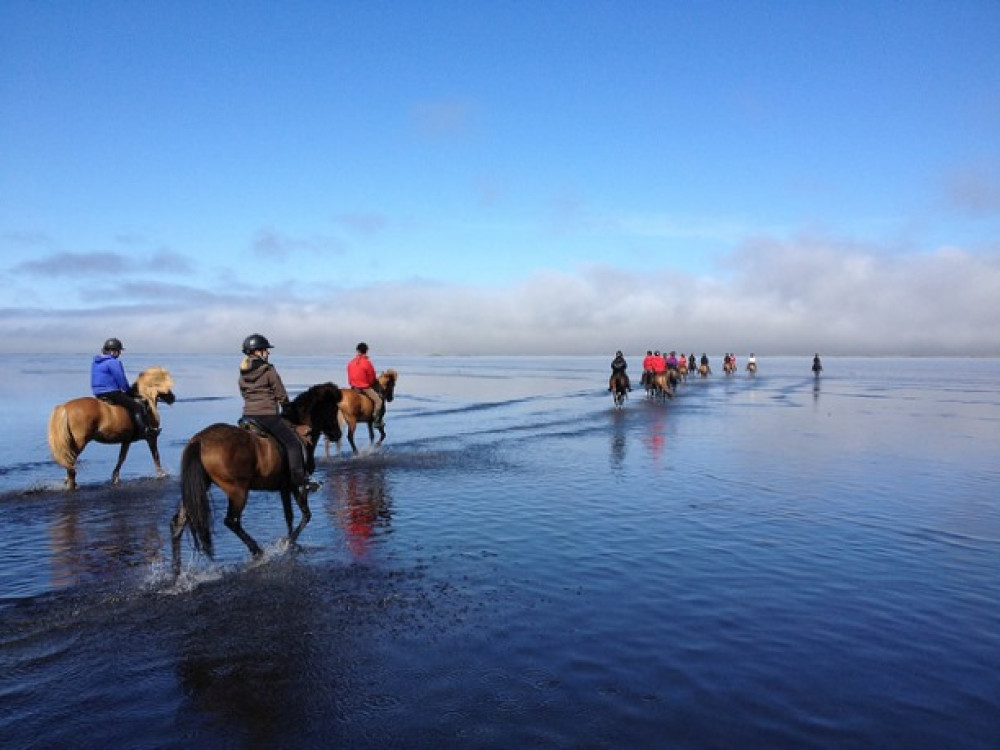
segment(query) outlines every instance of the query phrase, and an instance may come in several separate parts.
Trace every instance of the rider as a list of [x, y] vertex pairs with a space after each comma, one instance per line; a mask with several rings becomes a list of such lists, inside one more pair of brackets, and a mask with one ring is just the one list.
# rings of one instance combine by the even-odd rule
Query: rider
[[653, 372], [653, 358], [654, 356], [652, 350], [647, 350], [646, 354], [643, 360], [642, 369], [643, 369], [642, 380], [642, 385], [647, 386], [650, 384]]
[[652, 370], [654, 375], [667, 373], [667, 362], [665, 357], [657, 350], [656, 350], [651, 361]]
[[272, 346], [264, 335], [255, 333], [245, 338], [242, 348], [244, 356], [239, 368], [239, 389], [244, 400], [243, 417], [249, 417], [273, 436], [283, 445], [288, 461], [292, 484], [302, 493], [313, 492], [321, 486], [306, 474], [302, 442], [280, 413], [280, 408], [290, 403], [287, 392], [275, 367], [268, 362], [269, 352]]
[[628, 376], [626, 372], [627, 367], [627, 363], [623, 355], [622, 351], [618, 350], [611, 364], [612, 374], [608, 390], [613, 392], [613, 382], [616, 375], [620, 374], [624, 377], [627, 391], [632, 390]]
[[695, 354], [693, 352], [689, 355], [688, 366], [689, 371], [693, 372], [697, 370], [696, 363], [696, 359]]
[[93, 394], [98, 398], [109, 403], [124, 407], [129, 413], [133, 421], [136, 439], [143, 439], [158, 435], [161, 429], [147, 426], [144, 405], [130, 394], [130, 386], [120, 359], [124, 347], [119, 339], [113, 337], [106, 340], [102, 348], [102, 353], [94, 356], [91, 367], [91, 386]]
[[706, 353], [703, 353], [700, 360], [700, 365], [710, 369], [709, 359]]
[[754, 352], [751, 352], [748, 358], [747, 365], [747, 370], [756, 370], [756, 360]]
[[384, 426], [385, 404], [375, 370], [373, 365], [367, 356], [368, 346], [365, 342], [359, 342], [356, 347], [357, 355], [347, 364], [347, 374], [349, 386], [366, 394], [374, 403], [372, 426], [381, 430]]

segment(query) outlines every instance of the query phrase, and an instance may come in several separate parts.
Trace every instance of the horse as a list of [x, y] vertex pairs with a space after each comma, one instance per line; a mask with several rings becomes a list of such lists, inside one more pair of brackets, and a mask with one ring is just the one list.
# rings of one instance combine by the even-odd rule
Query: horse
[[669, 370], [665, 372], [655, 372], [650, 378], [653, 388], [653, 395], [661, 399], [673, 397], [673, 387], [676, 381]]
[[[69, 490], [77, 490], [76, 473], [77, 459], [89, 441], [122, 445], [111, 478], [112, 484], [120, 483], [120, 472], [132, 443], [138, 439], [132, 416], [126, 408], [106, 402], [96, 397], [81, 397], [56, 406], [49, 417], [47, 438], [53, 460], [67, 471], [64, 483]], [[141, 372], [132, 386], [131, 394], [143, 402], [146, 410], [148, 428], [159, 428], [161, 422], [156, 403], [174, 404], [173, 380], [166, 368], [155, 366]], [[167, 476], [161, 466], [157, 440], [158, 430], [154, 429], [144, 438], [148, 444], [158, 478]]]
[[705, 364], [701, 364], [698, 369], [699, 375], [703, 378], [707, 378], [711, 371], [709, 365]]
[[[384, 425], [378, 427], [380, 437], [376, 444], [374, 433], [375, 428], [373, 424], [374, 410], [374, 402], [365, 394], [357, 389], [343, 390], [343, 399], [339, 402], [338, 415], [339, 424], [342, 429], [346, 428], [347, 439], [354, 454], [359, 453], [354, 438], [357, 423], [367, 423], [370, 445], [380, 445], [386, 437]], [[378, 375], [379, 387], [385, 402], [390, 403], [394, 398], [394, 391], [398, 378], [398, 373], [391, 368]], [[327, 436], [324, 447], [325, 457], [330, 458], [330, 438]], [[337, 453], [340, 453], [340, 440], [339, 435], [335, 440]]]
[[628, 381], [624, 372], [614, 372], [611, 377], [611, 387], [613, 398], [614, 406], [619, 409], [623, 408], [627, 398], [628, 386]]
[[757, 366], [756, 362], [748, 362], [746, 366], [746, 370], [749, 376], [755, 376], [757, 372]]
[[[241, 518], [250, 490], [280, 491], [290, 544], [294, 542], [311, 518], [306, 493], [293, 485], [283, 448], [275, 438], [245, 427], [217, 423], [204, 428], [192, 437], [184, 448], [181, 459], [181, 503], [171, 522], [171, 531], [174, 574], [180, 573], [180, 544], [184, 528], [188, 526], [196, 550], [213, 557], [211, 509], [208, 491], [213, 483], [228, 497], [228, 508], [224, 523], [246, 546], [254, 558], [261, 556], [263, 550], [241, 525]], [[342, 396], [341, 390], [333, 382], [313, 386], [295, 398], [284, 412], [301, 437], [305, 437], [306, 468], [310, 471], [314, 468], [315, 436], [320, 433], [338, 440], [340, 434], [335, 415]], [[300, 521], [294, 529], [291, 501], [293, 494], [300, 510]]]

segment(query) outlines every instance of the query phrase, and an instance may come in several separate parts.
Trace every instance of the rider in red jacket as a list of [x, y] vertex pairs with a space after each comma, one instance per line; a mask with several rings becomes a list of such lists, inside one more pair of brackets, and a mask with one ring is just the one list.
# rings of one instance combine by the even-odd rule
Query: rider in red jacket
[[368, 346], [364, 341], [356, 346], [357, 355], [347, 364], [347, 373], [349, 386], [366, 394], [374, 402], [373, 417], [373, 426], [380, 429], [383, 425], [385, 407], [375, 369], [367, 356]]

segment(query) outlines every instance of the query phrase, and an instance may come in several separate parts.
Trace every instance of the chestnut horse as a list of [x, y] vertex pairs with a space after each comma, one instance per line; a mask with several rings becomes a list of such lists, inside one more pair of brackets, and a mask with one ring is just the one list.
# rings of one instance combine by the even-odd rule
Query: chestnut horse
[[[374, 433], [375, 428], [373, 424], [374, 402], [364, 393], [353, 389], [345, 390], [339, 406], [339, 420], [341, 428], [346, 428], [347, 439], [354, 454], [359, 453], [354, 438], [357, 423], [366, 423], [368, 428], [370, 444], [374, 445], [382, 443], [386, 437], [384, 426], [378, 427], [380, 437], [376, 444]], [[386, 403], [392, 402], [394, 397], [394, 391], [398, 377], [397, 371], [389, 369], [377, 376], [382, 395]], [[325, 456], [330, 457], [329, 437], [325, 443]], [[338, 455], [340, 451], [340, 441], [339, 437], [335, 439]]]
[[[131, 414], [124, 407], [105, 402], [95, 397], [82, 397], [58, 405], [52, 411], [48, 425], [48, 442], [52, 456], [56, 463], [66, 469], [65, 483], [68, 489], [77, 489], [76, 468], [77, 460], [87, 443], [93, 441], [106, 444], [121, 444], [118, 460], [113, 470], [111, 480], [114, 485], [120, 483], [120, 471], [128, 453], [131, 443], [137, 440], [136, 431]], [[158, 428], [160, 424], [157, 402], [171, 404], [175, 401], [172, 378], [166, 369], [156, 366], [144, 370], [136, 379], [131, 393], [144, 403], [147, 414], [147, 423], [150, 428]], [[146, 438], [158, 477], [167, 476], [161, 466], [156, 434], [150, 434]]]
[[[311, 517], [306, 493], [293, 486], [284, 450], [276, 439], [247, 428], [217, 422], [205, 428], [191, 438], [183, 451], [181, 461], [181, 504], [171, 523], [174, 574], [180, 573], [180, 542], [184, 527], [189, 527], [195, 549], [213, 555], [211, 507], [208, 491], [213, 483], [228, 497], [228, 508], [224, 524], [243, 541], [254, 557], [262, 555], [261, 546], [242, 528], [241, 519], [250, 490], [280, 491], [290, 543], [294, 542]], [[314, 468], [315, 437], [320, 433], [338, 440], [340, 434], [335, 415], [342, 392], [333, 382], [313, 386], [295, 398], [284, 413], [298, 434], [305, 438], [306, 466], [308, 472]], [[291, 500], [294, 494], [302, 518], [294, 529]]]

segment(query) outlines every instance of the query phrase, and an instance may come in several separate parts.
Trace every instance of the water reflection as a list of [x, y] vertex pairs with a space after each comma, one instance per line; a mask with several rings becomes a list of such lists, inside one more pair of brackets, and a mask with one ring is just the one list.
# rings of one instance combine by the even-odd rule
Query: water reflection
[[328, 509], [337, 526], [343, 530], [352, 556], [357, 559], [363, 559], [368, 556], [375, 542], [375, 538], [390, 527], [392, 518], [391, 497], [386, 485], [385, 466], [368, 464], [363, 462], [355, 462], [348, 469], [331, 474], [331, 500]]
[[626, 456], [626, 442], [625, 415], [622, 410], [616, 410], [612, 412], [613, 428], [611, 432], [611, 451], [610, 458], [612, 469], [619, 469], [623, 466]]
[[188, 623], [178, 631], [176, 674], [187, 701], [202, 717], [209, 717], [220, 736], [230, 735], [243, 738], [239, 745], [251, 747], [279, 746], [283, 735], [306, 718], [305, 700], [311, 692], [309, 654], [314, 645], [310, 637], [319, 627], [315, 598], [294, 567], [245, 574], [240, 581], [204, 586], [188, 600], [177, 602], [180, 610], [171, 615]]
[[[159, 516], [154, 513], [144, 514], [142, 508], [127, 502], [121, 504], [120, 492], [114, 492], [115, 496], [82, 497], [78, 492], [67, 493], [49, 527], [50, 569], [50, 581], [53, 588], [64, 588], [77, 584], [86, 578], [113, 580], [120, 576], [122, 569], [151, 564], [158, 556], [162, 543], [158, 526]], [[116, 503], [107, 512], [101, 512], [101, 502]]]
[[646, 438], [646, 445], [649, 452], [655, 463], [658, 463], [666, 446], [666, 439], [665, 432], [666, 422], [665, 411], [662, 409], [657, 409], [649, 422]]

